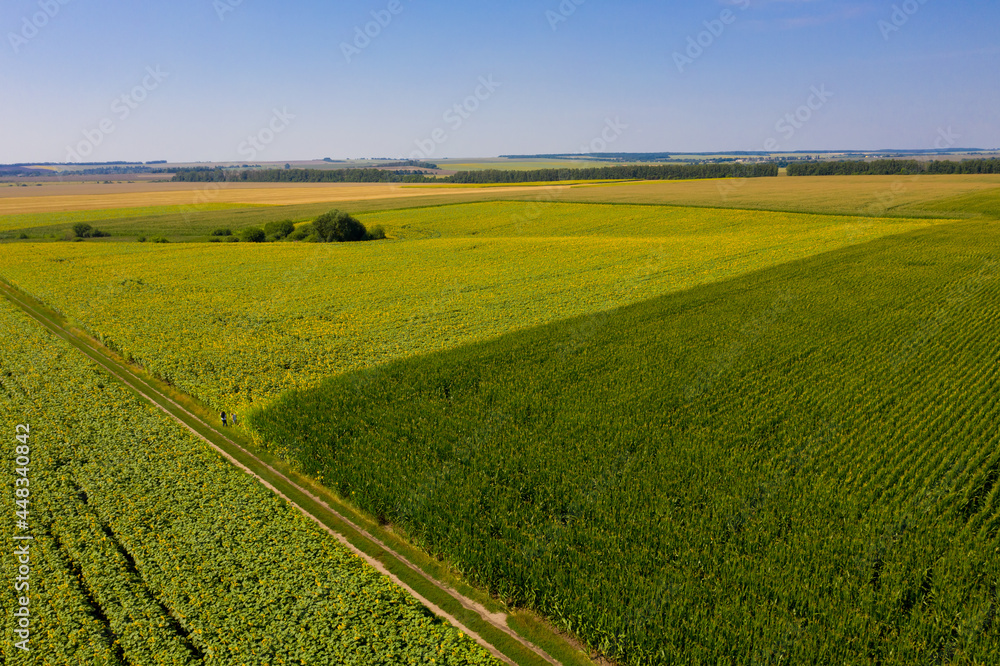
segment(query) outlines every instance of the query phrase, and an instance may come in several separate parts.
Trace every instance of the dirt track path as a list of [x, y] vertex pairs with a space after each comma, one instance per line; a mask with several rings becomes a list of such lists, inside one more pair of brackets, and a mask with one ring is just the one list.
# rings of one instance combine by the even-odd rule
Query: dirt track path
[[[264, 461], [160, 390], [154, 383], [139, 376], [114, 358], [112, 353], [91, 337], [68, 328], [40, 304], [0, 279], [0, 293], [57, 336], [63, 338], [97, 364], [115, 379], [178, 422], [240, 469], [257, 480], [337, 539], [345, 546], [409, 593], [435, 614], [473, 639], [506, 664], [560, 664], [556, 660], [509, 628], [507, 613], [492, 613], [480, 604], [438, 581], [372, 534], [304, 487]], [[404, 576], [412, 582], [417, 580], [432, 585], [433, 595], [422, 594], [378, 559], [369, 553], [374, 550], [388, 560], [404, 565]], [[479, 619], [478, 631], [442, 608], [439, 604], [456, 602]], [[335, 530], [328, 522], [348, 526], [348, 530]], [[498, 637], [505, 646], [503, 651], [495, 644]], [[347, 537], [353, 532], [353, 541]], [[364, 551], [359, 546], [368, 546]]]

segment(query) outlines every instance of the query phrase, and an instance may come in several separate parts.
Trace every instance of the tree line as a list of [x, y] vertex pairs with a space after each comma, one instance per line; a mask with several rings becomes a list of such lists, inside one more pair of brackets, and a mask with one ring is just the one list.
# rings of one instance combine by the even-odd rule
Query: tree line
[[788, 164], [787, 171], [788, 176], [866, 175], [906, 175], [929, 174], [993, 174], [1000, 173], [1000, 159], [974, 159], [957, 161], [938, 160], [923, 162], [915, 160], [902, 160], [887, 159], [871, 161], [814, 161]]
[[566, 180], [670, 180], [753, 177], [775, 177], [779, 174], [777, 164], [670, 164], [666, 165], [628, 165], [571, 169], [502, 170], [462, 171], [444, 179], [450, 182], [476, 184], [503, 183], [543, 182]]
[[178, 170], [171, 180], [181, 182], [276, 182], [309, 183], [366, 183], [389, 182], [437, 182], [416, 171], [391, 171], [373, 168], [335, 169], [254, 169], [242, 170], [202, 167], [190, 169]]
[[475, 184], [542, 182], [576, 180], [667, 180], [729, 178], [774, 177], [778, 175], [778, 167], [774, 164], [732, 164], [717, 164], [626, 165], [572, 169], [500, 170], [463, 171], [447, 177], [430, 177], [419, 171], [390, 171], [372, 168], [338, 169], [325, 170], [313, 169], [264, 169], [242, 170], [203, 167], [181, 170], [174, 175], [173, 180], [183, 182], [365, 182], [399, 182]]

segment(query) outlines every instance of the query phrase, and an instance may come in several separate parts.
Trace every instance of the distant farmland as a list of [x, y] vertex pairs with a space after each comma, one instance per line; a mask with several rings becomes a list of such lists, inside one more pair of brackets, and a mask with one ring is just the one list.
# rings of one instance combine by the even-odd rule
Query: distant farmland
[[[0, 190], [0, 278], [64, 319], [67, 344], [5, 304], [0, 323], [11, 343], [0, 355], [0, 410], [11, 423], [29, 417], [38, 423], [40, 489], [36, 499], [47, 585], [38, 592], [50, 619], [38, 634], [63, 648], [54, 663], [145, 663], [155, 641], [178, 664], [257, 651], [267, 663], [333, 660], [491, 663], [490, 654], [342, 550], [338, 542], [216, 456], [217, 434], [246, 447], [240, 464], [276, 483], [279, 473], [338, 507], [396, 552], [377, 551], [389, 570], [420, 578], [428, 594], [460, 589], [482, 609], [451, 608], [517, 664], [547, 664], [528, 639], [574, 666], [605, 658], [619, 664], [706, 663], [988, 664], [1000, 662], [997, 390], [997, 318], [1000, 305], [1000, 175], [914, 175], [775, 178], [451, 188], [389, 185], [59, 184]], [[362, 243], [222, 242], [212, 233], [287, 220], [300, 227], [331, 208], [345, 208], [388, 239]], [[189, 412], [203, 440], [152, 410], [79, 354], [103, 343], [110, 359]], [[283, 634], [292, 652], [272, 644], [264, 620], [272, 607], [294, 615], [307, 635]], [[112, 234], [71, 243], [58, 240], [76, 220]], [[589, 656], [557, 634], [581, 640]], [[167, 243], [134, 242], [158, 234]]]

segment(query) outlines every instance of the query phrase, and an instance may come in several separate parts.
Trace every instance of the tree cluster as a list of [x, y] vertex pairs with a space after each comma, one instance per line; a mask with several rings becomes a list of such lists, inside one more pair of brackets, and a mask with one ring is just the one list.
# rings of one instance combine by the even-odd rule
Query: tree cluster
[[570, 169], [504, 170], [463, 171], [444, 178], [429, 177], [418, 171], [391, 171], [373, 168], [335, 169], [256, 169], [240, 170], [216, 168], [212, 169], [200, 168], [178, 171], [172, 180], [187, 182], [383, 182], [482, 184], [562, 181], [571, 180], [667, 180], [756, 177], [773, 177], [778, 175], [778, 167], [774, 164], [753, 164], [727, 163], [723, 164], [708, 164], [628, 165]]
[[100, 230], [93, 227], [89, 224], [81, 222], [72, 226], [73, 237], [81, 239], [86, 238], [92, 238], [109, 237], [111, 234]]
[[394, 171], [372, 168], [334, 169], [252, 169], [241, 170], [216, 168], [211, 169], [200, 168], [176, 171], [173, 181], [184, 182], [280, 182], [303, 183], [364, 183], [387, 182], [437, 182], [416, 171]]
[[928, 174], [993, 174], [1000, 173], [1000, 159], [976, 159], [959, 161], [936, 160], [928, 162], [912, 160], [887, 159], [870, 161], [811, 161], [788, 164], [787, 171], [788, 176], [868, 175], [905, 175]]
[[733, 164], [679, 164], [657, 165], [628, 165], [572, 169], [505, 170], [462, 171], [444, 179], [449, 182], [483, 184], [496, 183], [545, 182], [565, 180], [667, 180], [729, 178], [777, 177], [778, 165], [770, 164]]
[[286, 241], [325, 242], [352, 242], [385, 239], [384, 229], [379, 226], [369, 230], [357, 219], [343, 211], [334, 210], [321, 215], [311, 222], [302, 225], [297, 228], [292, 220], [269, 222], [263, 227], [250, 227], [239, 230], [235, 235], [230, 229], [218, 229], [213, 232], [209, 242], [218, 242], [224, 238], [226, 242], [243, 242], [256, 243]]

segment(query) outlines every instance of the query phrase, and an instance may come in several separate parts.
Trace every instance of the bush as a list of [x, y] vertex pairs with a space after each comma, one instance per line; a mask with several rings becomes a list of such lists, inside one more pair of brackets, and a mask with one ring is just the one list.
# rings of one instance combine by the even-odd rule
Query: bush
[[73, 225], [72, 230], [75, 238], [97, 238], [110, 236], [111, 235], [94, 228], [89, 224], [81, 222]]
[[276, 222], [270, 222], [265, 225], [264, 231], [269, 240], [280, 240], [286, 238], [295, 231], [295, 224], [290, 220], [284, 220]]
[[311, 223], [303, 225], [287, 236], [287, 240], [294, 241], [299, 241], [309, 239], [314, 233], [314, 229]]
[[141, 236], [137, 239], [139, 243], [143, 243], [147, 240], [145, 236]]
[[30, 237], [25, 233], [23, 232], [19, 234], [18, 238], [21, 239], [27, 239]]
[[260, 243], [266, 241], [266, 235], [264, 230], [257, 227], [251, 227], [241, 230], [239, 233], [239, 239], [244, 242]]
[[151, 240], [152, 243], [169, 243], [169, 240], [163, 237], [156, 237], [152, 239]]
[[376, 225], [368, 234], [367, 240], [382, 240], [386, 238], [386, 235], [384, 229], [381, 225]]
[[362, 223], [347, 213], [337, 210], [333, 210], [318, 217], [313, 223], [313, 227], [318, 242], [353, 242], [365, 240], [368, 236], [367, 231]]
[[226, 236], [224, 237], [232, 236], [232, 231], [228, 228], [221, 228], [213, 231], [210, 235], [217, 237], [221, 237]]

